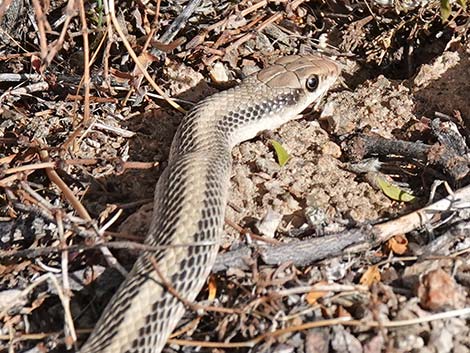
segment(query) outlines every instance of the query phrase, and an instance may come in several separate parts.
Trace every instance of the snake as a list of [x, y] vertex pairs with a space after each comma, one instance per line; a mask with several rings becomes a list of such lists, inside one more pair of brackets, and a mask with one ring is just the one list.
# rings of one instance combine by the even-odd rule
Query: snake
[[152, 221], [144, 243], [157, 250], [142, 252], [126, 278], [107, 305], [89, 337], [82, 347], [79, 353], [159, 353], [186, 310], [186, 303], [192, 303], [205, 283], [215, 261], [223, 231], [225, 211], [228, 196], [232, 159], [231, 152], [234, 146], [254, 137], [262, 131], [275, 129], [288, 121], [295, 119], [311, 104], [319, 102], [340, 74], [339, 65], [333, 60], [317, 54], [282, 56], [270, 66], [246, 77], [237, 86], [209, 96], [197, 104], [183, 117], [172, 141], [167, 165], [156, 185]]

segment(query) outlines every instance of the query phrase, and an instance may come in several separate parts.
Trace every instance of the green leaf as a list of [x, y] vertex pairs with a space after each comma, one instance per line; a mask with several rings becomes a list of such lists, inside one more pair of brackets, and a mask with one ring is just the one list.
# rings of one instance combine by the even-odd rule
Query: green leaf
[[288, 153], [280, 143], [274, 140], [270, 140], [270, 142], [272, 145], [275, 151], [277, 157], [278, 163], [282, 168], [287, 162], [290, 158], [290, 157]]
[[466, 5], [467, 1], [465, 0], [457, 0], [457, 2], [464, 10], [466, 7]]
[[376, 179], [378, 185], [385, 195], [394, 200], [404, 202], [411, 202], [415, 200], [415, 197], [409, 193], [390, 183], [386, 180], [383, 178], [377, 176]]
[[[442, 21], [445, 22], [447, 21], [451, 13], [451, 8], [450, 1], [448, 0], [441, 0], [440, 3], [440, 10]], [[464, 1], [466, 0], [462, 0]]]

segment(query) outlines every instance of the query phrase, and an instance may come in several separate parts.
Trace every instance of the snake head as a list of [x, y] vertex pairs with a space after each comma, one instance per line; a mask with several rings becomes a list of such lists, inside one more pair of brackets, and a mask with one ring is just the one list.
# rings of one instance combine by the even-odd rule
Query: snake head
[[318, 55], [294, 55], [278, 58], [273, 65], [262, 70], [256, 74], [257, 79], [273, 90], [280, 89], [291, 89], [302, 97], [295, 103], [303, 109], [313, 102], [318, 102], [321, 98], [333, 84], [340, 74], [340, 66], [332, 60]]

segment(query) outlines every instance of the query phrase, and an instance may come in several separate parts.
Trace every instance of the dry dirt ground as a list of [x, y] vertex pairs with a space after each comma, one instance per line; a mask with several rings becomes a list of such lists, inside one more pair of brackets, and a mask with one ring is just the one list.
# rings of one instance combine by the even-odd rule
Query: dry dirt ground
[[[364, 55], [347, 55], [356, 49], [344, 46], [330, 53], [343, 68], [342, 78], [315, 111], [309, 110], [299, 119], [235, 147], [226, 222], [218, 263], [198, 299], [200, 304], [227, 309], [223, 312], [189, 308], [174, 338], [220, 343], [211, 347], [172, 340], [164, 352], [270, 352], [277, 353], [352, 352], [470, 352], [470, 250], [469, 195], [463, 196], [463, 207], [444, 210], [431, 220], [407, 229], [394, 226], [394, 234], [376, 242], [371, 237], [376, 226], [409, 214], [467, 186], [468, 134], [470, 127], [470, 47], [464, 35], [453, 28], [461, 37], [447, 46], [431, 42], [417, 62], [414, 73], [405, 78], [380, 65], [369, 66], [365, 56], [370, 44], [358, 39]], [[153, 96], [149, 86], [126, 97], [133, 66], [128, 63], [116, 67], [111, 87], [96, 83], [92, 90], [90, 121], [83, 126], [83, 90], [75, 98], [58, 93], [66, 79], [59, 80], [60, 64], [47, 76], [45, 89], [2, 81], [0, 103], [0, 352], [72, 352], [81, 345], [123, 277], [113, 266], [130, 267], [140, 251], [133, 245], [143, 242], [151, 215], [154, 185], [164, 168], [173, 136], [182, 115]], [[214, 41], [199, 39], [200, 58], [193, 59], [191, 48], [176, 52], [159, 62], [157, 80], [171, 97], [177, 97], [185, 108], [232, 83], [216, 82], [241, 78], [285, 53], [311, 51], [318, 47], [295, 36], [294, 26], [269, 24], [230, 52], [230, 40], [213, 49]], [[226, 36], [248, 33], [250, 23], [281, 13], [294, 23], [304, 14], [306, 27], [316, 23], [308, 17], [318, 14], [314, 3], [293, 9], [286, 5], [264, 6], [227, 25]], [[407, 154], [379, 148], [364, 158], [356, 159], [358, 140], [374, 135], [391, 141], [408, 141]], [[12, 56], [11, 43], [2, 47], [2, 72], [24, 74], [38, 67], [39, 52], [27, 60]], [[349, 239], [352, 233], [366, 238], [335, 249], [310, 250], [308, 255], [289, 250], [291, 244], [321, 244], [322, 239]], [[337, 30], [331, 17], [323, 29], [333, 38], [341, 33], [344, 39], [372, 21], [365, 15]], [[229, 16], [232, 8], [205, 4], [200, 16]], [[420, 143], [451, 150], [450, 159], [440, 152], [412, 155]], [[289, 154], [289, 161], [281, 167], [271, 141], [276, 139]], [[386, 180], [389, 189], [416, 196], [412, 203], [389, 196], [380, 180]], [[80, 78], [81, 68], [72, 69], [72, 54], [62, 73]], [[136, 27], [148, 24], [141, 8], [134, 11]], [[162, 27], [171, 24], [176, 14], [166, 15], [162, 8]], [[197, 20], [184, 34], [197, 40]], [[65, 195], [69, 190], [87, 212], [83, 212]], [[288, 258], [267, 253], [269, 247], [282, 249]], [[104, 240], [110, 249], [100, 250], [93, 245]], [[253, 51], [274, 48], [266, 57]], [[233, 12], [250, 9], [251, 3], [244, 3]], [[75, 246], [65, 253], [57, 250], [64, 245]], [[322, 4], [331, 11], [342, 12], [336, 6]], [[465, 172], [451, 174], [457, 164]], [[10, 25], [2, 24], [14, 34], [18, 35]], [[29, 89], [11, 93], [22, 85]], [[77, 62], [84, 60], [79, 49]]]

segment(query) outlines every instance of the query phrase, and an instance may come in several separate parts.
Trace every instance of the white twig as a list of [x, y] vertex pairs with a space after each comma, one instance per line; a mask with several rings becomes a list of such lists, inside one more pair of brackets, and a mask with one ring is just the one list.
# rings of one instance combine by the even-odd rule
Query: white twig
[[375, 225], [372, 229], [380, 242], [384, 241], [396, 235], [403, 234], [422, 227], [439, 220], [441, 213], [461, 210], [465, 208], [470, 208], [470, 185], [467, 186], [458, 190], [444, 198], [430, 205], [391, 221]]
[[[61, 258], [62, 278], [64, 293], [61, 299], [64, 310], [64, 319], [65, 325], [64, 330], [67, 337], [68, 333], [72, 338], [72, 343], [76, 342], [77, 337], [74, 325], [70, 308], [70, 299], [71, 293], [69, 280], [68, 273], [68, 250], [62, 251]], [[62, 219], [61, 212], [56, 212], [56, 219], [61, 246], [66, 246], [66, 237], [64, 233], [64, 229]], [[73, 348], [67, 344], [67, 348], [70, 349]], [[68, 343], [68, 340], [65, 341]]]

